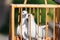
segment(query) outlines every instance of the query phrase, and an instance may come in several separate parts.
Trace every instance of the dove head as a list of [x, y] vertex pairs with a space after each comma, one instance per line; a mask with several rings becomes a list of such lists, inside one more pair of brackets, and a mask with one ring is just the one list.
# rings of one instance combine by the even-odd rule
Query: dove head
[[28, 18], [28, 13], [25, 9], [23, 12], [22, 10], [22, 18]]

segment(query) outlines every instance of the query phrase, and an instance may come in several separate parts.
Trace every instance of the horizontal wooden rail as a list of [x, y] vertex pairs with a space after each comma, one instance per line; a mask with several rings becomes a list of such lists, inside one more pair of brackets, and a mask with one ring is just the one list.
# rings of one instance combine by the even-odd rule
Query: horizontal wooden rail
[[25, 4], [27, 5], [21, 4], [12, 4], [10, 5], [16, 8], [20, 7], [24, 8], [22, 7], [28, 7], [33, 8], [34, 7], [45, 8], [60, 8], [60, 5], [56, 5], [55, 3], [55, 5], [51, 4], [46, 4], [48, 5], [42, 4]]

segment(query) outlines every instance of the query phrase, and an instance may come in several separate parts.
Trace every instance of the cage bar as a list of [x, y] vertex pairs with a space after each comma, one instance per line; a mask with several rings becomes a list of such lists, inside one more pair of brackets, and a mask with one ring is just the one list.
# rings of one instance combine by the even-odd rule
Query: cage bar
[[[56, 18], [55, 22], [57, 23], [57, 14], [55, 14], [55, 20]], [[55, 13], [57, 13], [57, 7], [55, 10]]]
[[21, 10], [21, 21], [20, 28], [21, 30], [20, 29], [21, 36], [21, 40], [22, 40], [22, 7]]
[[11, 14], [11, 34], [12, 32], [11, 37], [12, 35], [11, 40], [15, 40], [15, 36], [14, 32], [15, 34], [14, 29], [14, 22], [15, 24], [14, 19], [14, 7], [12, 5]]
[[38, 40], [39, 32], [39, 8], [37, 8], [37, 26], [38, 24], [37, 29], [38, 30], [37, 32], [38, 36], [37, 34], [37, 40]]
[[[20, 25], [20, 29], [21, 29], [21, 25], [20, 25], [21, 24], [21, 8], [19, 8], [19, 13], [18, 13], [18, 23]], [[17, 40], [22, 40], [17, 37]], [[21, 34], [20, 34], [20, 37], [21, 37]], [[21, 33], [21, 32], [20, 32]]]
[[46, 40], [48, 40], [48, 8], [46, 8]]
[[18, 21], [19, 25], [21, 21], [20, 17], [21, 19], [21, 9], [19, 7], [18, 16]]
[[[41, 7], [40, 9], [40, 21], [39, 19], [40, 23], [40, 27], [41, 25], [41, 16], [42, 12], [41, 11]], [[41, 39], [43, 40], [43, 38]], [[39, 30], [39, 32], [40, 32], [40, 31]], [[43, 35], [43, 34], [42, 33], [42, 35]]]
[[41, 24], [41, 16], [42, 12], [41, 11], [41, 7], [40, 10], [40, 26]]
[[31, 40], [31, 14], [30, 16], [31, 12], [31, 7], [29, 10], [29, 40]]
[[35, 13], [35, 8], [33, 8], [33, 13]]
[[55, 40], [55, 7], [53, 10], [53, 40]]

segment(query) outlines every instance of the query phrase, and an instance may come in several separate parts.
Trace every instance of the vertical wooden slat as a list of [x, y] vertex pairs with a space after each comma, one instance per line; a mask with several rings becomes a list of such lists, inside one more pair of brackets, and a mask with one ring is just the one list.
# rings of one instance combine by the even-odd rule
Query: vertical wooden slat
[[38, 36], [37, 34], [37, 40], [38, 40], [39, 32], [39, 8], [37, 8], [37, 32]]
[[60, 15], [59, 11], [60, 13], [60, 8], [57, 8], [56, 12], [57, 10], [57, 20], [59, 21], [57, 21], [59, 24], [60, 18], [59, 20], [60, 16]]
[[18, 23], [20, 24], [21, 19], [20, 15], [21, 16], [20, 12], [21, 13], [20, 7], [19, 10], [18, 13], [19, 11], [18, 16]]
[[58, 15], [57, 8], [55, 8], [55, 14], [56, 12], [55, 17], [56, 21], [55, 19], [56, 23], [58, 23], [58, 20], [57, 13]]
[[29, 40], [31, 40], [31, 14], [30, 16], [31, 12], [31, 8], [29, 8]]
[[39, 27], [39, 8], [37, 8], [37, 23]]
[[42, 13], [40, 8], [40, 10], [40, 26], [41, 24], [41, 15]]
[[53, 17], [53, 40], [55, 40], [55, 7], [53, 11], [54, 12]]
[[[18, 17], [18, 22], [20, 26], [21, 18], [21, 11], [19, 7], [19, 11], [17, 12], [19, 12]], [[17, 36], [17, 40], [21, 40], [18, 38]], [[21, 26], [20, 27], [21, 29]]]
[[21, 21], [20, 28], [21, 30], [20, 29], [21, 36], [21, 40], [22, 40], [22, 7], [21, 10]]
[[[47, 13], [48, 15], [48, 9], [46, 7], [46, 40], [48, 40], [48, 18]], [[47, 5], [47, 0], [45, 0], [45, 5]]]
[[58, 20], [57, 21], [57, 16], [55, 17], [56, 19], [56, 24]]
[[[41, 14], [43, 13], [41, 12], [41, 8], [40, 8], [40, 26], [41, 26], [41, 17], [42, 15]], [[43, 38], [41, 38], [43, 40]], [[39, 29], [39, 30], [41, 30]], [[39, 31], [40, 32], [40, 31]], [[43, 34], [42, 34], [43, 35]]]
[[11, 16], [12, 16], [11, 20], [11, 24], [12, 34], [12, 40], [15, 40], [14, 29], [14, 6], [12, 6]]
[[18, 15], [18, 22], [19, 24], [19, 19], [20, 15]]
[[35, 13], [35, 8], [33, 8], [33, 13]]
[[46, 40], [48, 40], [48, 8], [46, 8]]

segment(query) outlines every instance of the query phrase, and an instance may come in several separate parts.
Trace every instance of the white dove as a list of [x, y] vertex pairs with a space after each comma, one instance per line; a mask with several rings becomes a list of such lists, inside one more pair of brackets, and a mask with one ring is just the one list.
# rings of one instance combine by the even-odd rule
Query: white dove
[[[46, 25], [41, 26], [37, 27], [39, 26], [35, 23], [34, 18], [35, 17], [31, 14], [27, 14], [29, 13], [25, 10], [23, 11], [22, 12], [22, 35], [24, 39], [29, 40], [30, 32], [30, 31], [28, 31], [30, 27], [31, 27], [31, 36], [32, 40], [35, 40], [36, 39], [36, 35], [38, 35], [38, 40], [43, 40], [41, 39], [44, 35], [45, 37], [45, 29]], [[17, 30], [17, 35], [21, 35], [20, 30], [20, 25], [18, 25]], [[29, 21], [28, 22], [29, 18], [28, 20], [29, 17], [28, 16], [32, 17], [31, 18], [31, 26], [29, 27], [28, 23]], [[37, 32], [39, 28], [39, 35]]]
[[[28, 24], [27, 23], [26, 19], [28, 18], [28, 14], [27, 11], [24, 10], [22, 13], [22, 35], [25, 39], [24, 33], [27, 33], [27, 28], [26, 28]], [[17, 35], [21, 36], [19, 35], [21, 35], [20, 30], [21, 32], [20, 27], [20, 25], [18, 25], [17, 30]], [[25, 22], [26, 22], [26, 23], [25, 24]], [[26, 26], [26, 24], [27, 24], [27, 25]]]

